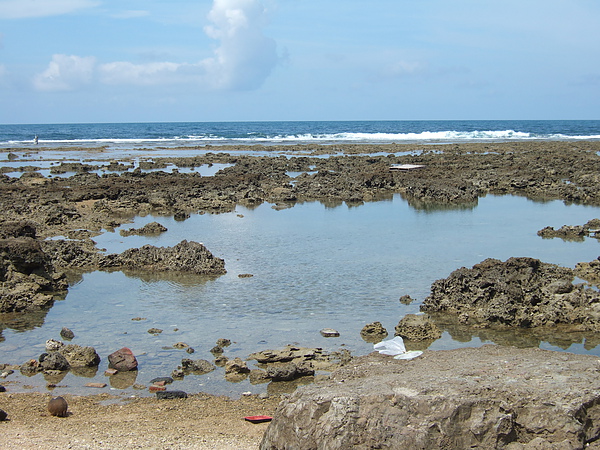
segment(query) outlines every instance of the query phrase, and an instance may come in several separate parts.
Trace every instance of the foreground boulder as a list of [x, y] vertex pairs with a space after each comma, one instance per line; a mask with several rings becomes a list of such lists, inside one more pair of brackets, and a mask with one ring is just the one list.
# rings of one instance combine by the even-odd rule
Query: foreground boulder
[[261, 444], [261, 450], [380, 448], [396, 449], [535, 448], [577, 449], [600, 437], [600, 368], [597, 357], [562, 353], [536, 349], [523, 349], [487, 345], [482, 347], [428, 352], [413, 360], [405, 361], [374, 353], [356, 358], [346, 366], [335, 371], [329, 380], [302, 387], [280, 404]]
[[424, 301], [421, 309], [428, 312], [447, 313], [460, 317], [463, 323], [477, 324], [482, 323], [505, 326], [528, 327], [553, 326], [559, 324], [577, 325], [582, 330], [600, 331], [600, 293], [581, 284], [573, 285], [574, 273], [572, 269], [542, 262], [534, 258], [511, 258], [504, 262], [494, 259], [487, 259], [469, 269], [464, 267], [452, 272], [448, 278], [435, 281], [431, 287], [431, 294]]

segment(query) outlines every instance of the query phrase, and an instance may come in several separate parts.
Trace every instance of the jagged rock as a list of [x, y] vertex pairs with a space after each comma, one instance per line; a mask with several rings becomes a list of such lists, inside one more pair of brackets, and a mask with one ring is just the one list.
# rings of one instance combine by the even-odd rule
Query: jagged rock
[[108, 357], [109, 363], [109, 367], [117, 369], [119, 371], [124, 371], [137, 370], [138, 364], [137, 360], [130, 349], [126, 347], [124, 347], [112, 353]]
[[585, 280], [591, 284], [598, 286], [600, 285], [600, 259], [596, 259], [589, 262], [581, 262], [577, 263], [574, 270], [574, 274], [581, 279]]
[[388, 336], [388, 332], [379, 321], [374, 322], [364, 326], [360, 333], [361, 337], [366, 341], [375, 343], [380, 341]]
[[120, 230], [120, 235], [125, 237], [133, 235], [152, 236], [158, 235], [169, 230], [162, 225], [156, 222], [151, 222], [138, 229], [131, 228], [127, 230]]
[[[524, 349], [487, 345], [480, 348], [467, 348], [445, 351], [430, 351], [413, 360], [401, 361], [375, 353], [354, 359], [352, 363], [334, 372], [330, 379], [299, 388], [279, 405], [261, 443], [260, 450], [291, 449], [321, 449], [380, 448], [399, 449], [532, 448], [584, 448], [586, 444], [600, 438], [600, 372], [596, 356], [579, 355], [535, 349]], [[536, 447], [523, 447], [535, 441]]]
[[42, 249], [38, 241], [30, 237], [0, 238], [0, 313], [21, 312], [49, 308], [53, 303], [56, 296], [63, 295], [66, 291], [68, 286], [66, 276], [62, 273], [55, 271], [50, 258]]
[[223, 338], [219, 338], [216, 342], [216, 345], [223, 348], [223, 347], [227, 347], [231, 345], [231, 341], [228, 339]]
[[45, 344], [45, 348], [47, 352], [54, 352], [58, 351], [65, 345], [63, 342], [53, 339], [48, 339]]
[[203, 374], [208, 373], [215, 370], [215, 366], [208, 361], [203, 359], [195, 360], [187, 359], [182, 359], [182, 368], [185, 374], [186, 373]]
[[39, 357], [39, 361], [41, 369], [45, 371], [49, 371], [53, 370], [60, 371], [66, 371], [70, 369], [70, 365], [65, 357], [61, 353], [57, 352], [52, 352], [50, 353], [44, 353]]
[[[65, 356], [71, 367], [91, 367], [98, 366], [101, 360], [101, 359], [94, 347], [88, 346], [83, 347], [75, 344], [66, 344], [59, 349], [59, 352]], [[120, 369], [114, 367], [118, 370]]]
[[414, 300], [410, 295], [404, 295], [400, 297], [399, 302], [406, 305], [410, 305]]
[[494, 259], [488, 259], [470, 269], [462, 268], [452, 272], [448, 278], [435, 281], [431, 287], [431, 294], [424, 300], [421, 310], [429, 312], [448, 313], [457, 316], [468, 315], [469, 324], [485, 323], [502, 326], [535, 327], [562, 324], [579, 327], [580, 330], [600, 330], [600, 293], [581, 284], [573, 285], [574, 274], [573, 270], [552, 264], [544, 263], [534, 258], [511, 258], [504, 262]]
[[403, 317], [395, 328], [395, 336], [400, 336], [404, 339], [414, 341], [435, 340], [441, 338], [442, 332], [433, 322], [429, 317], [425, 315], [408, 314], [404, 317]]
[[232, 360], [228, 360], [225, 365], [225, 373], [229, 375], [232, 374], [246, 374], [250, 372], [250, 370], [247, 365], [246, 362], [237, 357]]

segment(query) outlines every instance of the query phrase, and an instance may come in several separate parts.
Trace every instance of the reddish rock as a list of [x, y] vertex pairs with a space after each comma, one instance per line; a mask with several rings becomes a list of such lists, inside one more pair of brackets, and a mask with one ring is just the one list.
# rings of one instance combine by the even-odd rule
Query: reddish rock
[[111, 376], [116, 374], [117, 372], [118, 374], [118, 370], [117, 370], [113, 368], [108, 368], [110, 369], [106, 369], [104, 373], [105, 376]]
[[123, 347], [108, 356], [109, 363], [109, 367], [115, 369], [119, 371], [125, 371], [136, 370], [138, 365], [137, 360], [130, 349], [126, 347]]
[[99, 388], [103, 388], [107, 386], [107, 384], [105, 383], [94, 382], [90, 382], [90, 383], [85, 384], [85, 387]]
[[152, 385], [149, 387], [149, 391], [154, 392], [161, 391], [165, 391], [166, 389], [166, 387], [157, 385]]

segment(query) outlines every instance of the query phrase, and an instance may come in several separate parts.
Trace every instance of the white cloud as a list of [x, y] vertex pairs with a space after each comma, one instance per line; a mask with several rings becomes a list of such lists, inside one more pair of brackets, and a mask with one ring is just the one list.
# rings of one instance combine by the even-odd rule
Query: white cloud
[[133, 85], [144, 86], [187, 83], [199, 85], [208, 89], [235, 90], [250, 90], [259, 87], [265, 80], [279, 61], [275, 41], [265, 36], [262, 31], [267, 22], [266, 11], [259, 0], [215, 0], [208, 17], [212, 25], [205, 27], [206, 34], [219, 42], [212, 57], [192, 63], [156, 62], [137, 64], [125, 61], [110, 62], [96, 65], [94, 58], [84, 58], [75, 56], [55, 55], [47, 69], [34, 77], [34, 86], [39, 90], [71, 90], [91, 81], [95, 71], [101, 83], [113, 85]]
[[25, 18], [42, 17], [66, 14], [82, 9], [94, 7], [100, 4], [100, 1], [90, 0], [0, 0], [0, 17], [4, 19], [18, 19]]
[[95, 63], [95, 58], [91, 57], [82, 57], [70, 55], [55, 54], [45, 71], [35, 76], [33, 80], [34, 87], [41, 91], [63, 91], [74, 90], [82, 86], [91, 82], [94, 73]]
[[209, 37], [220, 41], [220, 45], [215, 51], [214, 57], [205, 60], [208, 80], [213, 87], [225, 89], [252, 89], [261, 85], [278, 62], [275, 40], [265, 37], [262, 31], [267, 22], [266, 11], [260, 2], [253, 0], [215, 0], [208, 17], [213, 24], [204, 28]]
[[103, 83], [116, 85], [121, 84], [148, 85], [154, 85], [171, 83], [179, 81], [177, 74], [182, 69], [183, 65], [169, 62], [157, 62], [142, 64], [134, 64], [130, 62], [113, 62], [100, 65], [99, 70], [100, 74], [100, 78]]

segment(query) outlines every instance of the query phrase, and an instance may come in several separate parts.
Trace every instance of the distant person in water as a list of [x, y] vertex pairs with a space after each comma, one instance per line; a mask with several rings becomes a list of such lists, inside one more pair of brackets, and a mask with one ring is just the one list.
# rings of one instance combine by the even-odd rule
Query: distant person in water
[[37, 145], [38, 145], [38, 137], [39, 136], [35, 135], [34, 140], [34, 144]]

